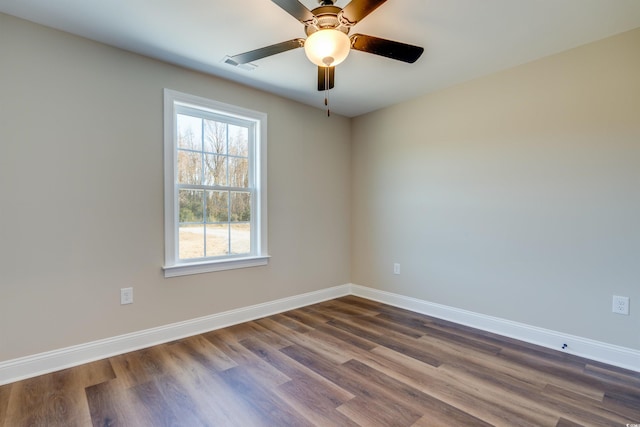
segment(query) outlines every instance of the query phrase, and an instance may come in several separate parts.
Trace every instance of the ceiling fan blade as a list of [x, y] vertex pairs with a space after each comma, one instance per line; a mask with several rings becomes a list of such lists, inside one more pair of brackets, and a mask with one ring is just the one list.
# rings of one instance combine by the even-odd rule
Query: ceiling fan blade
[[227, 62], [232, 61], [236, 64], [234, 65], [248, 63], [260, 59], [304, 46], [304, 39], [298, 38], [257, 49], [247, 52], [232, 56], [227, 59]]
[[271, 0], [292, 16], [301, 22], [305, 24], [313, 22], [315, 18], [312, 12], [297, 0]]
[[353, 25], [365, 18], [369, 14], [384, 3], [387, 1], [385, 0], [353, 0], [342, 9], [343, 17], [349, 21]]
[[328, 85], [326, 85], [326, 67], [318, 67], [318, 91], [322, 91], [331, 89], [334, 87], [335, 71], [335, 67], [329, 67], [328, 72]]
[[405, 62], [410, 63], [414, 63], [420, 57], [424, 50], [424, 48], [399, 42], [389, 40], [361, 34], [355, 34], [350, 37], [352, 49], [370, 53]]

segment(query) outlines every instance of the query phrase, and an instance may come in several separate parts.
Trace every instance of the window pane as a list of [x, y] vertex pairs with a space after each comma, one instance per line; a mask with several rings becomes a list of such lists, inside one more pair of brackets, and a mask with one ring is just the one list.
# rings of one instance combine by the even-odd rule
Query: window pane
[[250, 221], [251, 206], [250, 205], [250, 192], [231, 192], [231, 216], [230, 220], [233, 222], [246, 221]]
[[229, 178], [230, 182], [229, 185], [233, 187], [241, 187], [245, 188], [248, 187], [248, 159], [244, 158], [235, 158], [231, 157], [229, 160]]
[[205, 164], [204, 185], [227, 185], [227, 163], [228, 159], [226, 156], [207, 154], [204, 155]]
[[228, 191], [207, 191], [207, 223], [218, 222], [227, 222], [229, 216], [228, 195]]
[[204, 256], [204, 225], [179, 225], [179, 241], [178, 245], [179, 251], [179, 259], [200, 258]]
[[229, 155], [248, 157], [248, 139], [249, 129], [245, 127], [241, 127], [233, 125], [229, 125]]
[[179, 190], [179, 222], [203, 222], [203, 190]]
[[228, 255], [229, 253], [229, 225], [227, 224], [206, 225], [206, 257]]
[[202, 178], [202, 154], [180, 150], [177, 151], [178, 161], [177, 182], [183, 184], [192, 184], [197, 185], [201, 184]]
[[179, 148], [183, 148], [200, 151], [202, 150], [202, 143], [201, 139], [202, 131], [202, 119], [195, 117], [179, 114], [177, 116], [177, 144]]
[[225, 123], [209, 120], [204, 120], [204, 151], [207, 152], [219, 154], [227, 154], [227, 124]]
[[231, 254], [243, 254], [250, 253], [250, 224], [231, 224]]

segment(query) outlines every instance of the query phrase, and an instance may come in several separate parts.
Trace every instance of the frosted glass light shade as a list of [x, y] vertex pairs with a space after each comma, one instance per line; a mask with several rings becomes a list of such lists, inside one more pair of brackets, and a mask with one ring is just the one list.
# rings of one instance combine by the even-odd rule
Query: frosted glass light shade
[[345, 60], [349, 53], [351, 44], [348, 36], [343, 32], [333, 29], [322, 29], [308, 36], [305, 42], [304, 47], [306, 55], [311, 62], [322, 67], [336, 66]]

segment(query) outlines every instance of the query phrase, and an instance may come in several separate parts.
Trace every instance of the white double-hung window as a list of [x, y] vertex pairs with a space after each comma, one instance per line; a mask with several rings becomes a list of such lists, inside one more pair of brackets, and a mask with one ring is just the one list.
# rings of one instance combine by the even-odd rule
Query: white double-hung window
[[266, 189], [266, 114], [199, 97], [165, 89], [164, 98], [165, 244], [165, 277], [263, 265], [267, 264]]

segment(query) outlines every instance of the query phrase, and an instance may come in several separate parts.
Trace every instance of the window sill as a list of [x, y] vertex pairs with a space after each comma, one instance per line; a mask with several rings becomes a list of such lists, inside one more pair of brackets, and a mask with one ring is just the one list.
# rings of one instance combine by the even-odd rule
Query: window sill
[[271, 256], [258, 256], [246, 257], [216, 261], [199, 262], [178, 264], [170, 266], [163, 266], [164, 276], [166, 278], [204, 273], [227, 270], [244, 268], [267, 265], [270, 257]]

